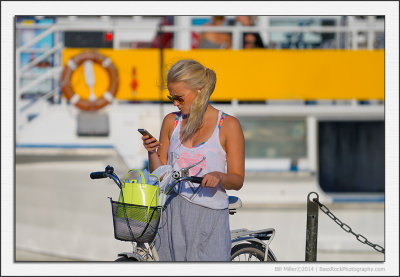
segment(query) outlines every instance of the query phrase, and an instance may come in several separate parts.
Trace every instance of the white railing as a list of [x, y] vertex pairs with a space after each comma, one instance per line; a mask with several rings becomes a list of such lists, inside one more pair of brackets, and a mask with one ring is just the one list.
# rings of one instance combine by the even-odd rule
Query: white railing
[[[162, 32], [173, 32], [178, 39], [179, 43], [174, 48], [189, 50], [191, 43], [191, 39], [190, 32], [202, 32], [207, 31], [224, 32], [228, 32], [232, 33], [232, 49], [241, 49], [240, 41], [242, 32], [259, 32], [261, 36], [267, 38], [266, 44], [268, 44], [269, 33], [307, 33], [311, 32], [316, 33], [335, 33], [337, 38], [341, 33], [347, 37], [347, 41], [345, 49], [359, 49], [360, 32], [367, 34], [366, 49], [375, 49], [373, 44], [376, 32], [384, 32], [384, 24], [383, 20], [377, 20], [372, 16], [368, 16], [368, 19], [364, 21], [358, 21], [350, 15], [347, 26], [340, 26], [338, 21], [341, 17], [332, 17], [336, 22], [336, 26], [272, 26], [265, 20], [260, 20], [264, 24], [256, 26], [195, 26], [190, 25], [190, 16], [180, 16], [175, 25], [167, 26], [162, 26]], [[33, 26], [28, 26], [21, 24], [17, 24], [17, 29], [24, 28], [48, 28], [48, 29], [27, 45], [22, 46], [20, 50], [24, 50], [49, 34], [55, 31], [109, 31], [114, 33], [114, 49], [120, 49], [120, 42], [125, 39], [118, 34], [122, 31], [131, 30], [132, 32], [139, 31], [148, 31], [154, 33], [158, 31], [152, 24], [148, 26], [141, 24], [136, 24], [132, 19], [130, 24], [115, 23], [111, 20], [106, 21], [99, 19], [97, 23], [92, 20], [88, 21], [71, 20], [67, 23], [64, 22], [60, 24], [49, 25]], [[181, 41], [178, 37], [186, 37], [188, 41]], [[329, 18], [321, 16], [319, 17], [311, 17], [316, 19]], [[283, 17], [273, 17], [276, 18], [285, 18]]]
[[[185, 34], [189, 34], [192, 32], [203, 32], [207, 31], [222, 32], [228, 32], [232, 33], [232, 49], [241, 49], [240, 42], [241, 37], [239, 36], [244, 32], [250, 32], [271, 33], [276, 32], [307, 33], [311, 32], [318, 33], [335, 33], [338, 37], [341, 33], [348, 37], [345, 49], [351, 49], [355, 50], [359, 49], [358, 41], [359, 39], [358, 33], [363, 32], [367, 34], [368, 39], [366, 48], [370, 50], [375, 49], [373, 44], [376, 31], [377, 32], [384, 32], [384, 26], [356, 26], [352, 27], [346, 26], [271, 26], [267, 28], [259, 26], [162, 26], [162, 31], [175, 33], [177, 37]], [[142, 30], [155, 31], [153, 27], [146, 27], [142, 26], [138, 27], [132, 26], [111, 26], [103, 24], [95, 24], [91, 25], [80, 26], [58, 25], [53, 26], [40, 35], [41, 37], [37, 39], [32, 43], [22, 49], [18, 49], [19, 52], [22, 52], [30, 46], [39, 41], [47, 35], [55, 31], [109, 31], [114, 33], [114, 49], [119, 49], [120, 47], [118, 32], [124, 29], [128, 29], [133, 31]], [[191, 40], [183, 43], [179, 43], [175, 48], [179, 49], [191, 47]], [[23, 28], [23, 26], [17, 26], [17, 28]]]

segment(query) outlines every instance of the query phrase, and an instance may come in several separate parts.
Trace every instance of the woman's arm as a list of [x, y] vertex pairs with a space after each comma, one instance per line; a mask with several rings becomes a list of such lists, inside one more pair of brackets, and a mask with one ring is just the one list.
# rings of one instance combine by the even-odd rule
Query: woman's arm
[[242, 129], [239, 122], [235, 117], [227, 116], [224, 121], [224, 123], [221, 128], [221, 143], [224, 147], [227, 157], [227, 173], [219, 172], [211, 172], [205, 175], [202, 182], [202, 186], [211, 187], [216, 187], [219, 183], [227, 190], [240, 190], [243, 185], [245, 173], [244, 160], [244, 137]]
[[149, 166], [149, 171], [152, 172], [160, 166], [167, 164], [167, 157], [170, 138], [175, 117], [175, 114], [168, 114], [164, 119], [161, 128], [160, 134], [160, 138], [159, 142], [154, 142], [154, 139], [150, 139], [144, 136], [142, 138], [144, 146], [148, 152]]

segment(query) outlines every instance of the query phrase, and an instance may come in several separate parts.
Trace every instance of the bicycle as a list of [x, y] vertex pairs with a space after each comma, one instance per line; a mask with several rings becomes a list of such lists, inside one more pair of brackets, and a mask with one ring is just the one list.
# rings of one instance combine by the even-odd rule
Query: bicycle
[[[150, 216], [153, 220], [144, 227], [138, 228], [131, 226], [133, 220], [126, 215], [130, 212], [130, 208], [148, 209], [148, 207], [138, 207], [134, 205], [114, 201], [109, 197], [112, 207], [114, 230], [114, 235], [116, 239], [124, 241], [131, 241], [133, 249], [132, 252], [127, 252], [119, 253], [118, 257], [115, 261], [122, 262], [145, 261], [159, 261], [159, 257], [154, 245], [154, 241], [163, 207], [152, 208], [147, 216]], [[242, 229], [231, 230], [231, 239], [232, 243], [231, 252], [231, 261], [264, 261], [273, 262], [278, 260], [269, 246], [275, 235], [275, 229], [271, 228], [256, 230]], [[177, 183], [188, 181], [195, 183], [201, 183], [203, 177], [189, 176], [189, 169], [203, 161], [200, 161], [185, 168], [172, 172], [172, 181], [163, 192], [165, 195], [169, 195]], [[90, 179], [111, 178], [122, 190], [122, 184], [119, 178], [114, 172], [114, 168], [108, 164], [104, 171], [90, 173]], [[233, 196], [229, 196], [229, 214], [233, 215], [243, 206], [240, 198]], [[125, 217], [121, 217], [121, 207], [123, 208]], [[123, 220], [126, 224], [122, 225]], [[137, 234], [140, 234], [140, 240]], [[132, 235], [135, 231], [136, 235]]]

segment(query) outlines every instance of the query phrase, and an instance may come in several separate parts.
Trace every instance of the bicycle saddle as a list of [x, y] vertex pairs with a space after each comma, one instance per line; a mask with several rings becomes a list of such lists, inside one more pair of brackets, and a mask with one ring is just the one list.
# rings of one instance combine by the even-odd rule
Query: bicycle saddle
[[242, 207], [242, 202], [239, 197], [233, 196], [229, 196], [229, 205], [229, 209], [237, 209]]

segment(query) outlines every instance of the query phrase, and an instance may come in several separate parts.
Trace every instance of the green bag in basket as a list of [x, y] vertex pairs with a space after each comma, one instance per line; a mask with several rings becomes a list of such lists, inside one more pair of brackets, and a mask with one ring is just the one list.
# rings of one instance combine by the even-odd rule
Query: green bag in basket
[[[159, 199], [160, 189], [159, 187], [160, 181], [157, 175], [149, 174], [149, 176], [154, 176], [158, 182], [154, 185], [146, 184], [146, 179], [142, 170], [132, 169], [127, 172], [123, 182], [122, 187], [119, 198], [119, 202], [129, 204], [136, 205], [141, 207], [122, 205], [118, 209], [118, 217], [127, 217], [146, 222], [150, 220], [149, 214], [151, 213], [150, 208], [157, 208]], [[140, 178], [140, 183], [138, 183], [138, 180], [129, 180], [125, 183], [127, 175], [132, 171], [138, 171]]]

